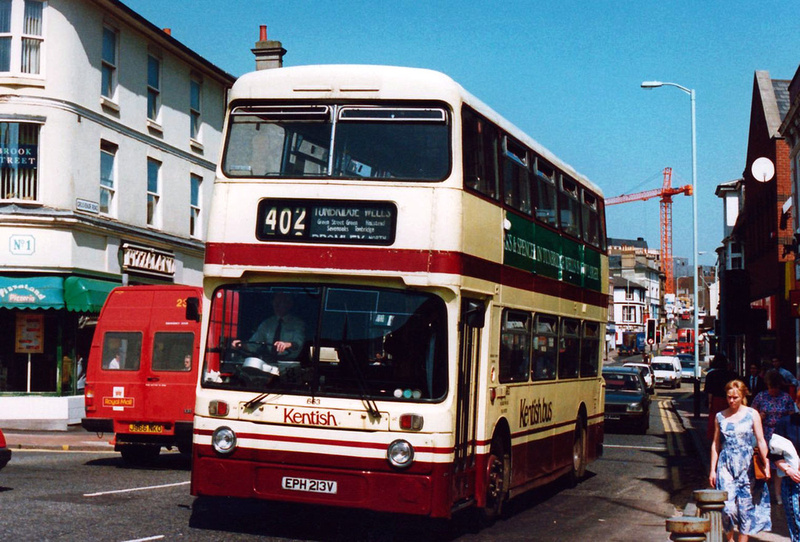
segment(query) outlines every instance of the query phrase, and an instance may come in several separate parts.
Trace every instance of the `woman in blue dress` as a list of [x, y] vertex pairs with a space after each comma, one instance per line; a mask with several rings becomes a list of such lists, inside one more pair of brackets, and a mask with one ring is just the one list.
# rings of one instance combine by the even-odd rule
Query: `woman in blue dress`
[[764, 436], [759, 413], [746, 405], [747, 388], [743, 381], [733, 380], [725, 386], [728, 408], [716, 414], [714, 436], [711, 447], [711, 457], [709, 481], [711, 486], [728, 492], [723, 511], [723, 526], [728, 541], [733, 540], [734, 528], [739, 531], [739, 542], [746, 542], [752, 534], [771, 529], [770, 502], [766, 480], [756, 480], [753, 464], [754, 446], [766, 465], [767, 478], [770, 474], [767, 458], [768, 448]]

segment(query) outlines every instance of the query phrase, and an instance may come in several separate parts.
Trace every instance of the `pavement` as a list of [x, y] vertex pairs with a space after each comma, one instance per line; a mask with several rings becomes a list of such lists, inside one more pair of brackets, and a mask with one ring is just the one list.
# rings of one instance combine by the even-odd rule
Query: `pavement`
[[69, 426], [68, 431], [37, 431], [3, 430], [8, 448], [14, 450], [41, 450], [114, 452], [114, 446], [109, 442], [115, 437], [112, 433], [98, 434], [86, 431], [82, 426]]
[[[708, 474], [710, 467], [710, 457], [711, 439], [707, 436], [708, 414], [706, 408], [705, 394], [702, 398], [699, 416], [695, 416], [694, 395], [689, 389], [692, 384], [684, 384], [683, 388], [687, 389], [687, 392], [677, 397], [673, 402], [675, 410], [681, 420], [684, 429], [691, 439], [697, 454], [702, 463], [704, 472]], [[771, 491], [772, 521], [773, 527], [772, 532], [763, 532], [750, 536], [750, 542], [785, 542], [790, 540], [783, 505], [777, 505], [774, 491]], [[683, 510], [684, 515], [695, 516], [696, 508], [693, 502], [689, 502]], [[772, 489], [772, 480], [769, 485]]]

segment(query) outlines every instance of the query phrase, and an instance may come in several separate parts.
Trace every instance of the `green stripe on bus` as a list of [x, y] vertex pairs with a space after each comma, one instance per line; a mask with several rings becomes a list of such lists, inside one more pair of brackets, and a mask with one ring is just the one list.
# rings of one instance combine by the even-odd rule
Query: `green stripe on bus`
[[563, 281], [570, 284], [602, 292], [601, 269], [601, 255], [596, 251], [585, 248], [583, 244], [563, 237], [558, 233], [536, 224], [532, 221], [513, 214], [507, 214], [510, 226], [505, 232], [504, 251], [504, 264], [539, 275]]

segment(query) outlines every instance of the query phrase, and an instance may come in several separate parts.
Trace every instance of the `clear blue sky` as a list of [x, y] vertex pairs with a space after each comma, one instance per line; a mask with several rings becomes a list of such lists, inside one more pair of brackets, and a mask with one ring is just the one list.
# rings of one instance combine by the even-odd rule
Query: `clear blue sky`
[[[260, 23], [268, 26], [269, 39], [279, 40], [287, 50], [285, 66], [339, 63], [387, 64], [441, 70], [600, 186], [607, 197], [660, 187], [664, 167], [673, 167], [673, 185], [691, 184], [690, 98], [671, 86], [647, 91], [639, 88], [643, 80], [670, 81], [697, 91], [698, 200], [700, 264], [713, 264], [722, 234], [721, 201], [713, 195], [717, 184], [740, 178], [744, 170], [754, 71], [767, 70], [773, 79], [791, 79], [800, 64], [800, 34], [793, 4], [784, 0], [668, 1], [510, 0], [500, 3], [471, 0], [445, 1], [269, 0], [121, 0], [157, 26], [172, 28], [172, 36], [235, 76], [254, 70], [253, 48]], [[610, 237], [644, 237], [652, 248], [660, 245], [658, 199], [614, 206], [606, 210]], [[673, 206], [673, 256], [692, 257], [691, 199], [679, 195]]]

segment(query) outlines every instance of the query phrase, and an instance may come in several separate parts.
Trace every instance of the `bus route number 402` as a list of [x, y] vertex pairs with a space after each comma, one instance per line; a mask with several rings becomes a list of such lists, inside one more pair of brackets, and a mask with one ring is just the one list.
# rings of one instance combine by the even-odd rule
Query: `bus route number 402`
[[264, 227], [263, 232], [268, 235], [293, 236], [302, 236], [306, 229], [305, 223], [307, 212], [306, 208], [298, 207], [293, 208], [287, 207], [280, 208], [276, 206], [271, 206], [265, 214], [263, 225]]

